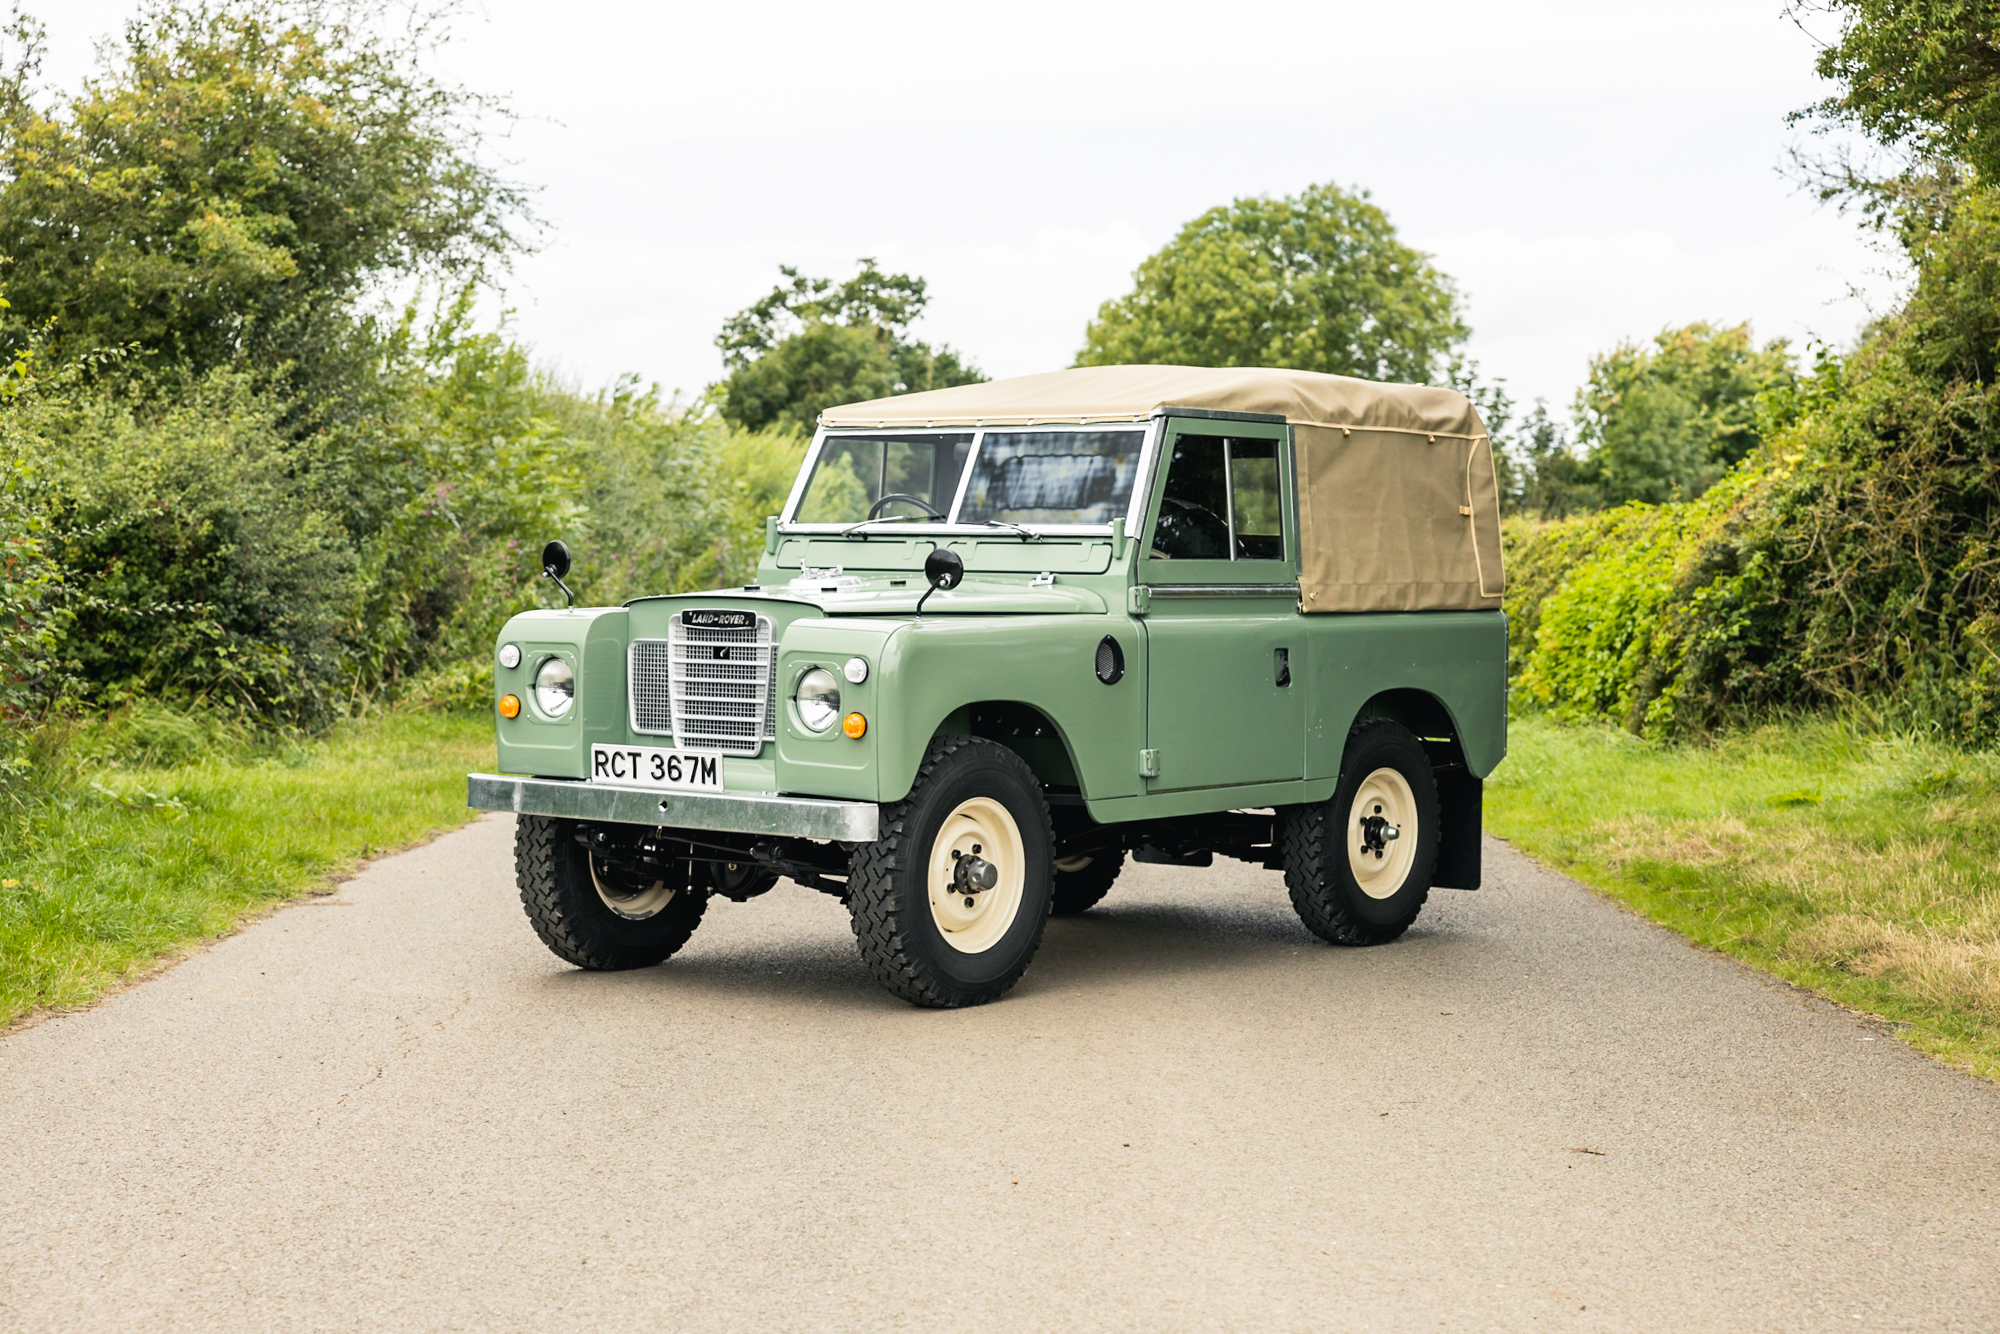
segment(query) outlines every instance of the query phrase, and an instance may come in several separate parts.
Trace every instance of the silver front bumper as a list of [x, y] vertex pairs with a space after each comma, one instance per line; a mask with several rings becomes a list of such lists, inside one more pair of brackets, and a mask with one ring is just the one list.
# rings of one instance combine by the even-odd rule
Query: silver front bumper
[[468, 776], [468, 806], [477, 809], [641, 825], [785, 836], [855, 843], [874, 842], [878, 836], [880, 810], [875, 803], [769, 794], [647, 791], [567, 780], [473, 774]]

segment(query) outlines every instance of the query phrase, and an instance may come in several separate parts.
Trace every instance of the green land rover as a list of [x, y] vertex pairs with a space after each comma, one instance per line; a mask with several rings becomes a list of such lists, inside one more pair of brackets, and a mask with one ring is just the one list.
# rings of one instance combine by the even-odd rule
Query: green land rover
[[[513, 617], [495, 645], [499, 773], [470, 776], [470, 805], [517, 814], [517, 883], [530, 920], [551, 951], [586, 970], [658, 965], [689, 940], [714, 895], [742, 902], [787, 877], [845, 902], [863, 959], [884, 987], [914, 1004], [949, 1008], [997, 999], [1025, 973], [1051, 916], [1087, 911], [1110, 890], [1126, 861], [1204, 868], [1219, 854], [1280, 871], [1304, 925], [1336, 945], [1387, 943], [1412, 924], [1432, 888], [1479, 885], [1482, 782], [1505, 754], [1505, 642], [1497, 491], [1486, 431], [1469, 401], [1454, 392], [1282, 370], [1125, 366], [1077, 369], [861, 403], [826, 411], [783, 513], [770, 520], [754, 584]], [[555, 542], [544, 558], [559, 583], [569, 559]]]

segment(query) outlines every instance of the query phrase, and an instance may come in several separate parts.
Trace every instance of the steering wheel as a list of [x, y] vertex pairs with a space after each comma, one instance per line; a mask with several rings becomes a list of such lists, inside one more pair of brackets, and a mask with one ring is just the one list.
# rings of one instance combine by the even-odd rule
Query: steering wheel
[[1169, 495], [1162, 500], [1152, 547], [1161, 555], [1176, 559], [1228, 559], [1230, 555], [1228, 523], [1205, 507]]
[[904, 493], [891, 493], [883, 496], [872, 505], [866, 517], [871, 520], [877, 518], [886, 507], [895, 502], [905, 502], [920, 508], [930, 517], [941, 520], [945, 518], [945, 514], [920, 497]]

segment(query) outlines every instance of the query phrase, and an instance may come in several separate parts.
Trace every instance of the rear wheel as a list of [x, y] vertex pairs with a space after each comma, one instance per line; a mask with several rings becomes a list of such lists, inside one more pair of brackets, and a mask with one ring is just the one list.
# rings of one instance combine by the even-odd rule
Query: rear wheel
[[1121, 848], [1110, 852], [1063, 858], [1054, 863], [1052, 915], [1063, 916], [1079, 914], [1093, 907], [1104, 898], [1122, 870], [1125, 854]]
[[956, 735], [933, 740], [908, 797], [882, 810], [882, 837], [854, 852], [849, 883], [850, 919], [864, 960], [885, 989], [917, 1005], [942, 1009], [978, 1004], [999, 998], [1020, 979], [1038, 947], [1050, 905], [1053, 835], [1038, 781], [1014, 752], [990, 740]]
[[671, 861], [658, 868], [633, 869], [603, 860], [577, 843], [575, 821], [525, 815], [517, 817], [516, 853], [517, 881], [525, 910], [539, 937], [559, 957], [583, 969], [613, 971], [657, 965], [681, 948], [699, 924], [707, 906], [707, 889], [689, 883], [685, 862]]
[[1280, 826], [1287, 887], [1300, 920], [1314, 933], [1335, 945], [1383, 944], [1403, 934], [1425, 904], [1437, 854], [1439, 819], [1435, 780], [1420, 742], [1400, 724], [1380, 719], [1358, 723], [1350, 733], [1339, 782], [1330, 802], [1286, 808]]

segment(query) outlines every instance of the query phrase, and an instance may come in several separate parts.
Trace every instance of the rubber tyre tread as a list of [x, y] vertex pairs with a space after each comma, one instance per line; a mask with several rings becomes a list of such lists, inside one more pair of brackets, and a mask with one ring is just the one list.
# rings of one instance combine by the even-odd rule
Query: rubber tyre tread
[[[1358, 947], [1389, 943], [1404, 934], [1425, 905], [1434, 868], [1440, 817], [1435, 782], [1420, 742], [1399, 723], [1372, 718], [1356, 723], [1349, 733], [1340, 780], [1330, 801], [1286, 808], [1281, 815], [1279, 835], [1287, 889], [1297, 915], [1308, 929], [1331, 944]], [[1366, 897], [1354, 884], [1346, 859], [1344, 812], [1363, 775], [1360, 757], [1386, 743], [1404, 746], [1417, 762], [1418, 774], [1406, 773], [1419, 806], [1420, 835], [1430, 843], [1429, 859], [1413, 866], [1405, 889], [1385, 903], [1397, 904], [1391, 921], [1373, 920], [1362, 908]]]
[[658, 965], [683, 947], [699, 925], [707, 907], [708, 893], [696, 885], [681, 889], [658, 915], [637, 922], [612, 914], [592, 885], [585, 852], [574, 843], [575, 822], [548, 817], [517, 815], [516, 846], [517, 883], [525, 912], [539, 937], [554, 954], [577, 967], [593, 971], [621, 971]]
[[1070, 916], [1088, 911], [1104, 898], [1123, 869], [1125, 858], [1124, 849], [1112, 853], [1096, 855], [1088, 866], [1072, 873], [1054, 869], [1053, 878], [1051, 916]]
[[[879, 984], [895, 996], [924, 1008], [958, 1008], [998, 1000], [1018, 982], [1039, 947], [1048, 914], [1046, 903], [1031, 903], [1035, 888], [1031, 874], [1020, 911], [1032, 920], [1032, 934], [1014, 962], [1000, 977], [976, 986], [963, 985], [942, 974], [913, 935], [913, 929], [936, 929], [928, 920], [928, 903], [909, 910], [925, 914], [923, 922], [906, 921], [898, 905], [898, 880], [912, 857], [920, 868], [928, 851], [911, 846], [918, 834], [913, 827], [918, 808], [930, 787], [970, 758], [985, 760], [1011, 773], [1032, 799], [1032, 812], [1039, 818], [1041, 846], [1051, 854], [1043, 885], [1053, 878], [1053, 829], [1039, 780], [1013, 750], [987, 739], [958, 735], [933, 738], [908, 794], [902, 801], [882, 807], [879, 839], [855, 850], [850, 861], [848, 908], [860, 955]], [[1024, 827], [1021, 832], [1033, 855], [1033, 830]]]

